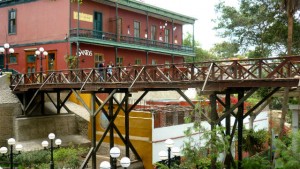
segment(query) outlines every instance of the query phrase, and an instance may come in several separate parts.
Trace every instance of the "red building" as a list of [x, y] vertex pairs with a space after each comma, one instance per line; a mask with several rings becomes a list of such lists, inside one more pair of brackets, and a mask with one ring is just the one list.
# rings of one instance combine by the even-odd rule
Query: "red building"
[[[83, 0], [81, 4], [71, 0], [2, 0], [0, 3], [0, 48], [7, 42], [14, 49], [14, 53], [10, 54], [8, 48], [0, 57], [0, 68], [5, 68], [8, 62], [8, 68], [23, 73], [39, 71], [56, 70], [71, 68], [90, 68], [95, 67], [104, 60], [106, 64], [110, 63], [123, 66], [139, 64], [161, 64], [183, 62], [185, 56], [195, 56], [193, 48], [182, 45], [183, 37], [183, 24], [194, 24], [195, 18], [183, 15], [137, 1], [133, 0]], [[42, 46], [47, 53], [38, 55], [35, 52]]]

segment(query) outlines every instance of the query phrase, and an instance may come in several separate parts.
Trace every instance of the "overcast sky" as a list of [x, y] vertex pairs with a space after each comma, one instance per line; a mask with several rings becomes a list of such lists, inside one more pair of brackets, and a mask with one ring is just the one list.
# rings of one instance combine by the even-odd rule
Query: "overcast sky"
[[[203, 1], [197, 0], [141, 0], [143, 2], [173, 11], [178, 13], [197, 18], [197, 20], [194, 26], [195, 34], [195, 40], [199, 42], [201, 47], [208, 50], [216, 43], [223, 40], [216, 36], [216, 31], [212, 29], [216, 24], [211, 20], [216, 18], [214, 6], [221, 0], [207, 0]], [[233, 6], [236, 6], [238, 0], [226, 0], [226, 4]], [[184, 33], [187, 31], [192, 33], [192, 27], [187, 25], [184, 29]]]

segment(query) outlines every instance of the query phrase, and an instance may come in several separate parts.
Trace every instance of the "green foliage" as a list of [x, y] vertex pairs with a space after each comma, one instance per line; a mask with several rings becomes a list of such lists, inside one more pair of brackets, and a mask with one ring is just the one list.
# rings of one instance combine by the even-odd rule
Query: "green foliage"
[[[64, 168], [75, 169], [79, 167], [81, 162], [80, 161], [80, 156], [84, 154], [87, 150], [83, 148], [80, 147], [76, 148], [72, 146], [69, 147], [56, 149], [54, 151], [53, 159], [54, 157], [55, 167], [58, 168]], [[35, 151], [25, 152], [17, 156], [16, 155], [15, 161], [19, 163], [22, 167], [19, 168], [23, 169], [22, 168], [38, 169], [45, 168], [49, 168], [50, 156], [50, 150], [37, 150], [39, 151]]]
[[73, 69], [78, 68], [78, 62], [79, 60], [78, 56], [66, 55], [64, 57], [65, 62], [66, 62], [69, 69]]
[[41, 151], [36, 151], [24, 152], [16, 157], [16, 161], [17, 161], [23, 166], [28, 167], [26, 168], [31, 168], [36, 169], [34, 168], [39, 168], [39, 164], [46, 163], [44, 162], [49, 161], [50, 153], [51, 152], [47, 151], [39, 150]]
[[239, 50], [239, 44], [237, 43], [224, 42], [216, 44], [215, 44], [213, 48], [212, 47], [211, 51], [216, 57], [221, 58], [232, 58], [236, 56]]
[[248, 152], [252, 155], [253, 155], [260, 152], [265, 149], [264, 144], [268, 142], [269, 138], [268, 131], [267, 131], [263, 129], [255, 131], [256, 130], [250, 129], [244, 129], [243, 132], [243, 149]]
[[270, 169], [270, 165], [271, 165], [269, 161], [270, 160], [268, 160], [264, 157], [259, 156], [257, 155], [258, 156], [254, 156], [247, 158], [243, 159], [242, 164], [243, 169]]
[[[215, 21], [218, 25], [214, 28], [219, 31], [220, 36], [228, 39], [228, 44], [239, 44], [239, 52], [243, 52], [250, 58], [258, 58], [267, 57], [275, 53], [280, 54], [285, 54], [287, 49], [287, 16], [285, 11], [281, 10], [281, 0], [240, 0], [240, 4], [238, 8], [226, 6], [224, 2], [219, 3], [216, 7], [216, 10], [219, 16]], [[294, 20], [294, 27], [295, 27], [293, 35], [294, 36], [293, 47], [293, 51], [299, 51], [300, 47], [300, 40], [294, 37], [298, 37], [300, 33], [300, 29], [295, 29], [300, 26], [300, 22], [299, 18]], [[227, 48], [229, 54], [232, 49]]]
[[[196, 54], [195, 58], [191, 57], [185, 57], [185, 61], [188, 62], [198, 62], [211, 60], [215, 60], [217, 58], [215, 57], [209, 52], [205, 50], [200, 47], [199, 48], [199, 44], [196, 40], [195, 45], [195, 49], [194, 49]], [[183, 39], [183, 45], [186, 46], [193, 47], [192, 44], [193, 44], [192, 41], [193, 41], [192, 36], [190, 33], [187, 33], [187, 37]]]
[[299, 130], [296, 134], [292, 134], [286, 137], [282, 140], [277, 139], [275, 143], [276, 149], [275, 153], [277, 157], [276, 160], [276, 168], [281, 169], [287, 169], [285, 168], [292, 169], [299, 169], [300, 163], [300, 132]]
[[77, 168], [80, 166], [80, 162], [79, 158], [86, 150], [82, 148], [74, 148], [72, 145], [71, 147], [65, 148], [61, 148], [56, 150], [54, 154], [54, 159], [56, 163], [56, 165], [61, 167], [68, 168], [76, 169]]

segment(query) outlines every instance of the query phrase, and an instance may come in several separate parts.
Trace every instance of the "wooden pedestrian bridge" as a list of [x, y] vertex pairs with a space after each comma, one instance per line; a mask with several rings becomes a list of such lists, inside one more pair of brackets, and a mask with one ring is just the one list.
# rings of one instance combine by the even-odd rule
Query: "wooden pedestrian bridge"
[[[100, 71], [96, 68], [76, 69], [40, 72], [13, 75], [11, 79], [11, 87], [14, 92], [20, 92], [37, 89], [42, 90], [71, 89], [78, 89], [86, 91], [100, 91], [103, 89], [127, 89], [135, 91], [149, 89], [174, 89], [179, 88], [184, 89], [193, 87], [205, 90], [221, 91], [233, 87], [294, 87], [298, 85], [300, 73], [299, 69], [300, 63], [300, 56], [292, 56], [288, 57], [282, 57], [278, 58], [237, 60], [215, 61], [192, 63], [169, 64], [163, 65], [140, 65], [125, 67], [113, 67], [112, 76], [106, 74], [102, 77]], [[105, 71], [109, 68], [104, 68]]]
[[[57, 102], [52, 101], [56, 107], [58, 115], [69, 96], [73, 93], [80, 99], [80, 92], [90, 93], [92, 96], [92, 108], [90, 108], [82, 101], [85, 108], [90, 112], [92, 128], [92, 147], [81, 167], [85, 168], [91, 157], [92, 159], [92, 167], [96, 169], [96, 153], [105, 137], [109, 132], [111, 147], [114, 144], [113, 131], [117, 133], [126, 147], [126, 156], [129, 156], [129, 149], [141, 160], [133, 145], [131, 144], [129, 134], [129, 113], [142, 99], [149, 91], [164, 91], [173, 90], [178, 92], [192, 107], [196, 107], [190, 99], [181, 91], [190, 88], [198, 88], [201, 94], [209, 94], [211, 110], [205, 117], [210, 124], [213, 130], [222, 120], [226, 120], [226, 131], [224, 134], [231, 136], [231, 140], [237, 127], [238, 135], [238, 166], [234, 166], [232, 153], [227, 154], [225, 162], [228, 167], [233, 166], [237, 168], [241, 168], [242, 153], [242, 139], [243, 119], [249, 115], [276, 92], [282, 87], [297, 88], [300, 84], [300, 56], [289, 56], [284, 57], [257, 59], [242, 59], [188, 63], [182, 63], [158, 65], [140, 65], [117, 67], [112, 67], [112, 75], [106, 74], [108, 68], [101, 70], [94, 68], [73, 69], [30, 73], [11, 75], [11, 88], [21, 101], [24, 115], [29, 116], [35, 102], [44, 103], [44, 94], [53, 92], [57, 93]], [[244, 112], [244, 102], [261, 87], [265, 87], [269, 88], [268, 92], [265, 97], [254, 106], [247, 112]], [[98, 142], [96, 140], [96, 115], [102, 110], [110, 122], [108, 127]], [[118, 115], [118, 112], [122, 109], [125, 113], [125, 138], [120, 132], [114, 122]], [[137, 91], [144, 92], [134, 104], [128, 105], [128, 99], [132, 93]], [[111, 110], [105, 111], [104, 104], [116, 104], [120, 107], [114, 112]], [[107, 98], [101, 103], [97, 98], [97, 93], [108, 93]], [[232, 105], [230, 98], [232, 94], [237, 94], [238, 98], [238, 102]], [[117, 93], [124, 93], [124, 98], [119, 102], [113, 95]], [[61, 101], [60, 94], [63, 90], [70, 92], [65, 99]], [[225, 107], [224, 113], [217, 113], [217, 103]], [[229, 118], [232, 116], [236, 118], [235, 122], [231, 123]], [[225, 98], [225, 102], [220, 98], [221, 94]], [[211, 159], [214, 167], [216, 159]], [[99, 106], [97, 110], [95, 105]]]

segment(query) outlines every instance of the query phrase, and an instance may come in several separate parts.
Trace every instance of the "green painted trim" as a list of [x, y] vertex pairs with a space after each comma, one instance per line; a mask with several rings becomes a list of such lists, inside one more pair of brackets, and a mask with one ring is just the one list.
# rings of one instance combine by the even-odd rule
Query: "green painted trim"
[[69, 41], [65, 40], [53, 40], [55, 41], [51, 41], [37, 42], [31, 43], [17, 44], [12, 45], [12, 47], [19, 47], [34, 46], [41, 45], [52, 44], [61, 43], [65, 43]]
[[153, 52], [157, 53], [178, 55], [185, 56], [189, 56], [194, 57], [196, 54], [192, 52], [187, 52], [168, 50], [170, 49], [158, 48], [152, 47], [139, 45], [135, 44], [122, 43], [120, 42], [110, 41], [95, 39], [80, 37], [79, 39], [75, 37], [71, 37], [70, 40], [70, 42], [77, 42], [77, 40], [82, 43], [92, 44], [99, 45], [109, 46], [121, 48], [129, 49], [146, 51]]
[[[151, 5], [133, 0], [105, 0], [108, 1], [116, 3], [115, 2], [117, 1], [118, 3], [119, 4], [127, 7], [136, 9], [141, 10], [146, 12], [155, 14], [170, 18], [175, 20], [180, 21], [187, 24], [194, 24], [197, 19], [196, 18], [184, 15], [171, 11], [161, 8]], [[119, 8], [122, 8], [120, 5]]]
[[9, 6], [13, 6], [19, 4], [28, 3], [29, 2], [38, 1], [36, 0], [12, 0], [14, 1], [10, 0], [12, 1], [0, 1], [0, 8]]

